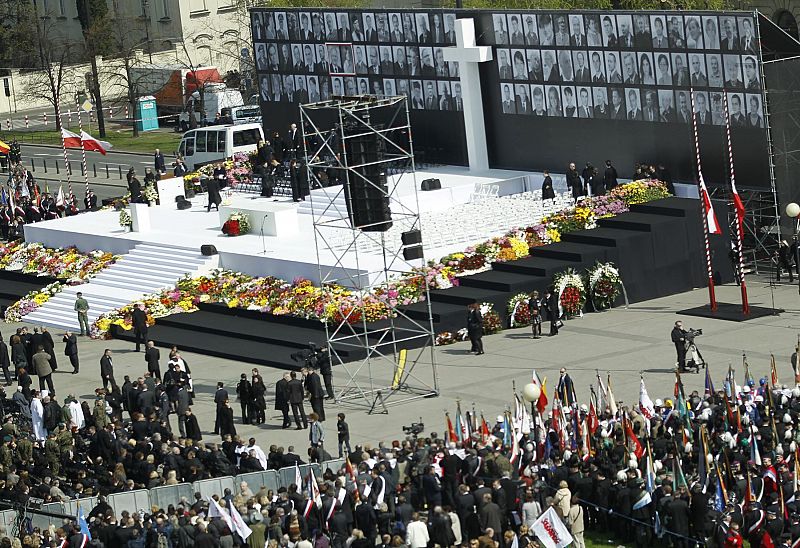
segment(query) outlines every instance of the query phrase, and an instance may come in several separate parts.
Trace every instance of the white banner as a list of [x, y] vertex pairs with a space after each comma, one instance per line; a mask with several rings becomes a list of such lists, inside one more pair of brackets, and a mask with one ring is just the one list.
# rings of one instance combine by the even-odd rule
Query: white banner
[[541, 514], [532, 527], [533, 531], [546, 548], [562, 548], [573, 542], [573, 538], [568, 530], [556, 513], [552, 506], [547, 511]]

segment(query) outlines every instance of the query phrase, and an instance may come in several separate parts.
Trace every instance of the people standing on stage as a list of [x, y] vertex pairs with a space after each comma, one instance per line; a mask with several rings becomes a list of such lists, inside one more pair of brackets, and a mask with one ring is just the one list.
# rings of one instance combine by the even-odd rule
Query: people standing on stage
[[542, 186], [542, 199], [551, 199], [555, 198], [555, 194], [553, 184], [553, 182], [548, 170], [543, 170], [544, 178]]
[[289, 373], [284, 373], [281, 379], [276, 383], [275, 392], [275, 400], [274, 409], [281, 411], [283, 420], [282, 425], [282, 429], [286, 429], [292, 424], [289, 415], [289, 408], [290, 404], [289, 397], [289, 382], [291, 378]]
[[132, 323], [135, 341], [135, 352], [140, 352], [140, 344], [146, 344], [148, 332], [147, 319], [147, 314], [145, 311], [143, 303], [137, 303], [132, 312]]
[[606, 160], [606, 167], [604, 172], [603, 181], [605, 188], [606, 192], [609, 192], [614, 189], [618, 184], [617, 177], [617, 172], [610, 160]]
[[297, 431], [308, 427], [308, 420], [303, 407], [304, 397], [304, 387], [302, 382], [297, 377], [296, 372], [292, 371], [290, 374], [290, 379], [288, 383], [288, 387], [289, 403], [290, 403]]
[[532, 331], [534, 339], [539, 339], [541, 336], [542, 310], [542, 304], [540, 300], [538, 291], [533, 291], [528, 302], [529, 311], [530, 311]]
[[583, 194], [584, 196], [588, 195], [590, 188], [591, 176], [594, 169], [591, 163], [587, 162], [584, 168], [581, 173], [581, 177], [583, 181]]
[[570, 163], [566, 175], [566, 180], [567, 186], [572, 192], [573, 199], [577, 200], [584, 195], [583, 190], [583, 186], [578, 172], [574, 163]]
[[208, 198], [207, 211], [208, 213], [213, 205], [216, 210], [219, 211], [219, 206], [222, 201], [220, 193], [220, 179], [216, 176], [217, 172], [217, 169], [224, 169], [221, 162], [218, 163], [213, 176], [207, 180], [207, 188]]
[[483, 320], [480, 309], [480, 305], [477, 303], [472, 303], [467, 307], [468, 311], [467, 318], [467, 328], [468, 334], [471, 344], [471, 348], [470, 352], [480, 355], [484, 354], [484, 350], [482, 341], [483, 331]]
[[79, 360], [77, 338], [75, 334], [70, 331], [66, 331], [63, 336], [62, 340], [65, 344], [64, 354], [68, 357], [73, 368], [72, 374], [77, 374], [79, 371]]
[[[242, 424], [248, 424], [251, 422], [251, 414], [250, 407], [252, 399], [252, 386], [247, 377], [246, 373], [242, 373], [238, 385], [237, 383], [236, 392], [240, 404], [242, 416]], [[276, 393], [276, 399], [277, 397], [277, 391]]]
[[76, 300], [74, 304], [74, 310], [77, 312], [79, 325], [81, 332], [81, 336], [85, 336], [89, 335], [89, 328], [88, 317], [89, 305], [87, 301], [83, 296], [82, 292], [77, 292], [76, 296]]

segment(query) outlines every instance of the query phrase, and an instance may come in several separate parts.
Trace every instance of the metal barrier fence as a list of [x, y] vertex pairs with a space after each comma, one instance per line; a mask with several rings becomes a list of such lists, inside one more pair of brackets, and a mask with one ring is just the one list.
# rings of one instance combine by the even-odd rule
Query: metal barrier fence
[[[222, 496], [226, 488], [238, 494], [241, 481], [247, 482], [249, 489], [255, 493], [263, 487], [275, 491], [282, 487], [287, 487], [295, 482], [296, 471], [295, 467], [286, 467], [279, 470], [269, 470], [202, 480], [192, 483], [184, 483], [168, 486], [160, 486], [153, 489], [108, 494], [107, 501], [117, 517], [124, 511], [131, 513], [142, 510], [149, 514], [152, 505], [165, 510], [170, 504], [177, 505], [183, 497], [190, 502], [194, 502], [194, 494], [199, 492], [204, 499], [216, 494]], [[84, 514], [88, 515], [98, 502], [98, 497], [88, 497], [64, 502], [56, 502], [43, 505], [42, 509], [49, 512], [76, 516], [79, 504], [83, 508]], [[325, 470], [330, 469], [335, 473], [345, 466], [345, 459], [336, 459], [320, 464], [306, 464], [299, 466], [301, 478], [304, 483], [310, 468], [318, 478]], [[5, 525], [8, 532], [11, 528], [18, 514], [13, 510], [0, 512], [0, 524]], [[31, 514], [33, 527], [47, 528], [54, 518]]]

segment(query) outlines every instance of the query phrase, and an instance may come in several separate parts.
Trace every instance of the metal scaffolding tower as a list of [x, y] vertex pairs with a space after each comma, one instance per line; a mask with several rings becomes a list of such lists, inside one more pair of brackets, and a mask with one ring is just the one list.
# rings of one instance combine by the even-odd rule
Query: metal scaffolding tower
[[[327, 341], [332, 365], [347, 375], [336, 391], [337, 401], [366, 409], [370, 412], [388, 412], [387, 407], [419, 398], [439, 396], [434, 333], [427, 280], [420, 268], [425, 265], [421, 242], [421, 232], [411, 126], [406, 97], [346, 96], [300, 106], [306, 168], [312, 191], [311, 199], [320, 281], [323, 286], [344, 286], [353, 292], [347, 308], [334, 311], [334, 320], [326, 323]], [[395, 293], [398, 277], [411, 275], [409, 282], [420, 288], [424, 301], [408, 307]], [[389, 309], [389, 320], [371, 321], [370, 315], [375, 306], [375, 294]], [[411, 183], [414, 195], [399, 196], [400, 186], [406, 187]]]

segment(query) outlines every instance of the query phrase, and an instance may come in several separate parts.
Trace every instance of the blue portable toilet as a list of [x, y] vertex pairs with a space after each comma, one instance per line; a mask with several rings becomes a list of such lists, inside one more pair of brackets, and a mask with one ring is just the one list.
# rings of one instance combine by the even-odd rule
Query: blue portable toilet
[[139, 131], [147, 131], [154, 130], [159, 128], [159, 123], [157, 115], [156, 99], [152, 96], [142, 96], [137, 99], [135, 114], [135, 123]]

